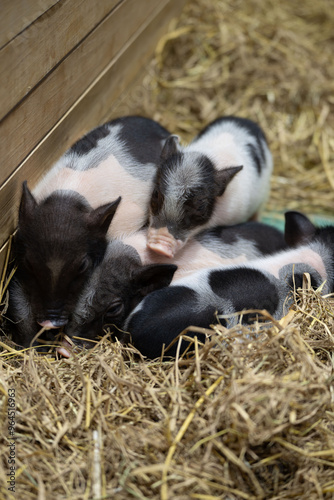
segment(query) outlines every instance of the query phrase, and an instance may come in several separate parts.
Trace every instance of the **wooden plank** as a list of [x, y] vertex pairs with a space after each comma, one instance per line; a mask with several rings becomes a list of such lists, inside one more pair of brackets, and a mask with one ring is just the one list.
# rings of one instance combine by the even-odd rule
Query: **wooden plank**
[[60, 0], [39, 0], [37, 3], [36, 0], [1, 0], [0, 32], [0, 48], [1, 48], [25, 29], [33, 22], [59, 1]]
[[[21, 193], [21, 184], [27, 178], [31, 187], [37, 182], [40, 177], [39, 166], [45, 164], [52, 165], [73, 142], [76, 138], [103, 121], [112, 114], [112, 105], [139, 72], [150, 55], [157, 41], [165, 30], [167, 22], [173, 17], [179, 14], [184, 4], [184, 0], [160, 1], [155, 10], [142, 27], [141, 31], [136, 33], [122, 50], [68, 112], [59, 122], [0, 189], [0, 223], [1, 231], [0, 235], [1, 243], [5, 243], [6, 238], [14, 231], [16, 223], [18, 207]], [[0, 254], [0, 267], [4, 260], [4, 246]], [[132, 61], [130, 67], [128, 61]]]
[[[142, 24], [156, 7], [156, 0], [125, 0], [115, 8], [77, 48], [37, 87], [0, 123], [0, 155], [2, 167], [0, 171], [0, 185], [10, 176], [14, 169], [30, 152], [93, 81]], [[5, 140], [10, 137], [10, 141]]]
[[14, 106], [40, 82], [43, 77], [47, 74], [111, 11], [120, 0], [60, 0], [26, 29], [0, 50], [0, 120], [4, 117]]

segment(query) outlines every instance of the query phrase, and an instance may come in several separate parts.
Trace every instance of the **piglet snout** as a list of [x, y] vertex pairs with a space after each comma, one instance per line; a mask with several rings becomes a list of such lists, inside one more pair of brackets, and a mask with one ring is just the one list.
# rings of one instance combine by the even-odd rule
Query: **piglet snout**
[[167, 227], [157, 229], [153, 228], [149, 228], [148, 233], [148, 238], [147, 247], [153, 251], [161, 255], [171, 258], [173, 258], [177, 252], [184, 244], [183, 240], [178, 240], [174, 238], [168, 230]]
[[50, 329], [55, 329], [59, 328], [59, 326], [55, 324], [51, 321], [50, 320], [46, 320], [44, 321], [40, 321], [36, 322], [42, 327]]
[[49, 318], [47, 319], [36, 320], [39, 326], [49, 329], [53, 329], [60, 328], [68, 323], [68, 319], [66, 318], [49, 316]]

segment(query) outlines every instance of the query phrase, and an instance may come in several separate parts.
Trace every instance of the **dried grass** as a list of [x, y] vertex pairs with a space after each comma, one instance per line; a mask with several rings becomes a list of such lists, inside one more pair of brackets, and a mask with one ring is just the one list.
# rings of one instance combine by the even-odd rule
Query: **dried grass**
[[[166, 362], [142, 360], [132, 349], [103, 340], [91, 351], [81, 353], [69, 361], [39, 356], [31, 350], [18, 354], [5, 347], [1, 356], [3, 393], [15, 387], [17, 406], [16, 439], [17, 459], [17, 498], [49, 498], [151, 498], [172, 499], [245, 498], [331, 498], [334, 491], [334, 428], [332, 360], [330, 353], [334, 348], [332, 299], [311, 290], [304, 292], [290, 317], [261, 329], [258, 323], [251, 329], [241, 326], [229, 330], [217, 325], [203, 347], [197, 344], [192, 358]], [[4, 395], [2, 436], [7, 436], [6, 399]], [[5, 459], [9, 448], [3, 445], [1, 458]], [[331, 311], [331, 322], [327, 321], [326, 311]], [[4, 463], [2, 479], [7, 470]], [[321, 327], [325, 319], [327, 328]]]
[[[306, 279], [304, 291], [295, 294], [294, 308], [279, 322], [256, 323], [251, 329], [239, 325], [230, 330], [215, 324], [204, 346], [196, 344], [193, 357], [169, 362], [143, 360], [135, 351], [104, 339], [90, 352], [83, 351], [69, 360], [37, 355], [31, 350], [16, 352], [8, 336], [2, 338], [0, 360], [1, 424], [0, 499], [90, 499], [94, 498], [183, 500], [250, 499], [334, 499], [334, 401], [333, 377], [334, 319], [333, 298], [310, 289]], [[252, 118], [265, 128], [275, 161], [272, 191], [267, 207], [269, 215], [289, 209], [298, 209], [310, 214], [333, 216], [334, 180], [333, 166], [334, 148], [334, 65], [332, 61], [334, 14], [329, 1], [280, 2], [197, 0], [188, 4], [181, 17], [162, 40], [142, 84], [134, 88], [120, 103], [116, 114], [139, 113], [156, 118], [187, 141], [208, 122], [222, 114], [236, 114]], [[7, 396], [9, 387], [16, 390], [16, 493], [7, 490], [9, 445]]]

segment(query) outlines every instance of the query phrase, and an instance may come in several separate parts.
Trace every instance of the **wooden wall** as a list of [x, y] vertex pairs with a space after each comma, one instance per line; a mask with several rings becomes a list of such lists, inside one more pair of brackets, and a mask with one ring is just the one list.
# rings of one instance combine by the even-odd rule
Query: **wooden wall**
[[31, 189], [36, 183], [69, 146], [85, 133], [112, 115], [113, 104], [123, 91], [128, 88], [152, 54], [158, 40], [165, 30], [171, 18], [179, 14], [184, 4], [183, 0], [1, 0], [0, 33], [0, 212], [0, 269], [2, 268], [8, 244], [8, 237], [15, 229], [22, 182], [27, 179]]

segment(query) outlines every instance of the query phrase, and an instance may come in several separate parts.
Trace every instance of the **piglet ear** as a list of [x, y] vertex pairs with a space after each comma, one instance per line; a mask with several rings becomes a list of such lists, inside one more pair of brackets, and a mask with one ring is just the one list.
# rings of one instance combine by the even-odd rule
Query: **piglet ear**
[[174, 154], [178, 153], [179, 149], [178, 147], [179, 145], [179, 137], [176, 135], [170, 135], [166, 140], [161, 153], [161, 160], [164, 161]]
[[92, 229], [101, 233], [105, 235], [109, 228], [111, 222], [115, 214], [117, 208], [121, 200], [121, 196], [111, 203], [103, 205], [99, 207], [94, 210], [92, 210], [88, 216], [88, 226]]
[[171, 283], [173, 277], [176, 270], [177, 270], [177, 266], [172, 264], [153, 264], [149, 265], [143, 266], [133, 271], [132, 278], [132, 283], [137, 289], [140, 296], [144, 297], [148, 294], [154, 291], [167, 286]]
[[299, 212], [295, 211], [289, 211], [285, 213], [285, 233], [284, 237], [286, 242], [289, 246], [294, 247], [302, 245], [308, 243], [312, 238], [316, 232], [316, 228], [310, 220], [303, 214]]
[[37, 202], [27, 186], [27, 181], [24, 181], [22, 185], [22, 193], [19, 210], [19, 224], [26, 223], [32, 217], [37, 206]]
[[231, 181], [236, 174], [243, 169], [243, 166], [237, 166], [235, 167], [231, 167], [217, 171], [215, 173], [215, 178], [216, 192], [215, 196], [222, 196], [227, 186]]

